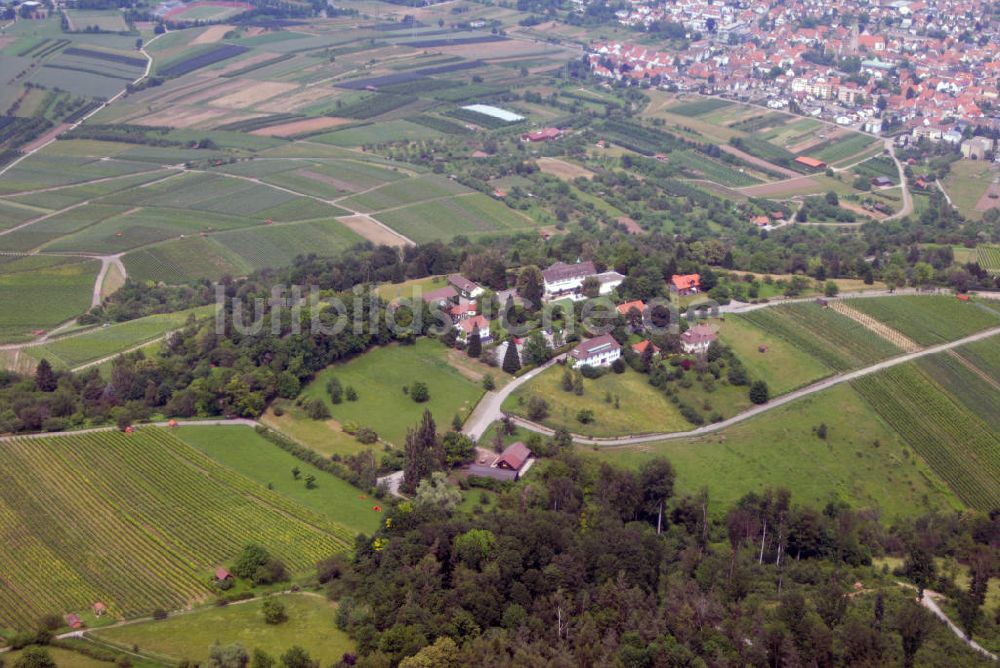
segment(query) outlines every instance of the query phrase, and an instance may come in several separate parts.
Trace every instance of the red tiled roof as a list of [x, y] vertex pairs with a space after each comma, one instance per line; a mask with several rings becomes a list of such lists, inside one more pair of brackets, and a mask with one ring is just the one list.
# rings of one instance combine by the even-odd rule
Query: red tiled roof
[[479, 331], [485, 329], [489, 329], [489, 322], [483, 315], [478, 315], [460, 322], [459, 326], [466, 334], [470, 334], [474, 331]]
[[640, 300], [635, 300], [617, 306], [618, 312], [622, 315], [627, 315], [633, 307], [641, 313], [645, 310], [645, 304]]
[[671, 278], [671, 282], [674, 288], [678, 290], [685, 290], [700, 287], [700, 274], [691, 274], [689, 275], [673, 275]]
[[497, 467], [502, 467], [517, 471], [521, 469], [526, 461], [531, 456], [531, 452], [524, 443], [519, 441], [512, 444], [506, 448], [496, 461]]
[[645, 340], [638, 343], [632, 345], [632, 349], [635, 353], [640, 354], [644, 353], [647, 348], [651, 346], [653, 354], [660, 352], [660, 349], [656, 346], [649, 340]]

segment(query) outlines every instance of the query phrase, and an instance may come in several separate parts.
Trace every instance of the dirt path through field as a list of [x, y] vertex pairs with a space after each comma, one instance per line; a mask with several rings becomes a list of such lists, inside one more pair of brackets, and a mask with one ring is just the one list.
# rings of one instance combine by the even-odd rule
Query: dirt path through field
[[879, 321], [867, 314], [855, 309], [842, 301], [835, 301], [830, 303], [831, 309], [853, 320], [908, 353], [916, 352], [921, 350], [921, 346], [901, 333]]
[[961, 363], [961, 364], [974, 373], [998, 391], [1000, 391], [1000, 382], [998, 382], [970, 361], [957, 352], [953, 350], [948, 353]]
[[337, 220], [359, 235], [377, 245], [387, 245], [400, 247], [410, 244], [409, 240], [367, 214], [358, 214], [337, 218]]
[[757, 157], [728, 144], [723, 144], [718, 147], [723, 151], [770, 172], [782, 174], [790, 178], [801, 176], [801, 174], [790, 169], [779, 166]]

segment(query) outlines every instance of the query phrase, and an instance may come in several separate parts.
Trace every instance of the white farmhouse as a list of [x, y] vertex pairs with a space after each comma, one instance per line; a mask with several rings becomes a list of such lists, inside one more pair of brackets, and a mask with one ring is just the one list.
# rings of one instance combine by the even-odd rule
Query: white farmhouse
[[681, 345], [684, 352], [688, 354], [695, 354], [699, 355], [707, 353], [711, 343], [717, 339], [717, 335], [714, 329], [708, 325], [702, 324], [698, 324], [681, 334]]
[[587, 365], [595, 367], [603, 367], [610, 366], [613, 362], [621, 357], [622, 351], [621, 347], [615, 339], [609, 334], [600, 336], [582, 341], [568, 354], [574, 365]]

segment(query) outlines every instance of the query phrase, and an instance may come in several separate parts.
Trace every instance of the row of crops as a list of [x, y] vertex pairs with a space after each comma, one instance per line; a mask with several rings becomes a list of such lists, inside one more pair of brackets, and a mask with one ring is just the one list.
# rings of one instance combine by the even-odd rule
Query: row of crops
[[977, 247], [977, 258], [978, 262], [983, 269], [993, 274], [1000, 274], [1000, 246], [989, 246], [981, 245]]
[[742, 315], [748, 321], [767, 331], [780, 336], [834, 370], [843, 371], [868, 365], [901, 353], [899, 348], [853, 320], [834, 311], [812, 303], [797, 303], [756, 310]]
[[1000, 335], [964, 346], [958, 349], [960, 355], [975, 365], [978, 369], [998, 383], [1000, 383]]
[[959, 339], [991, 327], [1000, 326], [1000, 313], [979, 307], [974, 302], [963, 302], [952, 296], [934, 295], [902, 296], [852, 299], [847, 302], [851, 307], [868, 314], [924, 346], [938, 344]]
[[349, 549], [353, 533], [220, 465], [164, 430], [148, 428], [133, 434], [105, 432], [8, 441], [0, 451], [0, 563], [4, 563], [4, 577], [0, 584], [0, 627], [24, 628], [33, 625], [41, 615], [84, 610], [100, 599], [116, 614], [136, 615], [159, 607], [173, 609], [210, 595], [208, 584], [212, 567], [229, 562], [247, 542], [264, 545], [294, 570], [307, 569], [324, 556]]
[[954, 401], [939, 388], [929, 376], [911, 364], [899, 366], [878, 374], [860, 379], [851, 383], [888, 424], [900, 434], [903, 438], [956, 493], [968, 506], [987, 511], [1000, 506], [1000, 487], [995, 482], [1000, 479], [1000, 435], [966, 407]]

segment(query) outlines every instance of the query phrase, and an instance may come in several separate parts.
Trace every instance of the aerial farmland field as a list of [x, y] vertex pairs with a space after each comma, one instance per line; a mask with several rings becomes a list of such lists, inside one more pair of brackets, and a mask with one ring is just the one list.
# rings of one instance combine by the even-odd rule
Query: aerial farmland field
[[841, 371], [867, 365], [903, 352], [899, 348], [853, 320], [829, 309], [825, 309], [815, 304], [800, 303], [773, 307], [742, 314], [742, 318], [768, 333], [779, 336], [833, 370]]
[[424, 242], [461, 235], [472, 237], [496, 233], [507, 233], [517, 230], [530, 230], [536, 224], [526, 216], [507, 207], [486, 195], [476, 193], [466, 196], [459, 196], [411, 205], [377, 214], [379, 220], [417, 242]]
[[[92, 290], [100, 265], [97, 261], [84, 258], [47, 257], [28, 257], [0, 265], [0, 338], [7, 341], [24, 340], [31, 337], [31, 332], [36, 329], [48, 329], [76, 317], [90, 307]], [[32, 305], [30, 309], [24, 307], [27, 303]]]
[[349, 530], [301, 507], [283, 496], [219, 464], [164, 430], [149, 428], [133, 434], [113, 432], [8, 441], [0, 451], [6, 481], [0, 488], [0, 522], [6, 535], [17, 537], [0, 545], [5, 568], [5, 583], [0, 588], [0, 625], [22, 629], [35, 623], [42, 614], [85, 610], [98, 600], [107, 604], [114, 615], [135, 615], [157, 607], [174, 608], [205, 599], [211, 592], [206, 582], [212, 569], [233, 559], [245, 544], [257, 541], [297, 571], [310, 568], [317, 559], [348, 548], [353, 535]]
[[968, 408], [953, 401], [919, 368], [911, 364], [892, 368], [882, 373], [857, 380], [853, 384], [884, 420], [900, 433], [913, 448], [964, 502], [975, 508], [985, 509], [995, 507], [1000, 501], [1000, 490], [995, 483], [1000, 473], [1000, 435]]
[[963, 302], [951, 296], [904, 296], [888, 298], [870, 298], [850, 300], [849, 305], [872, 316], [921, 344], [930, 345], [958, 339], [984, 329], [1000, 326], [1000, 313], [978, 307], [974, 302]]

